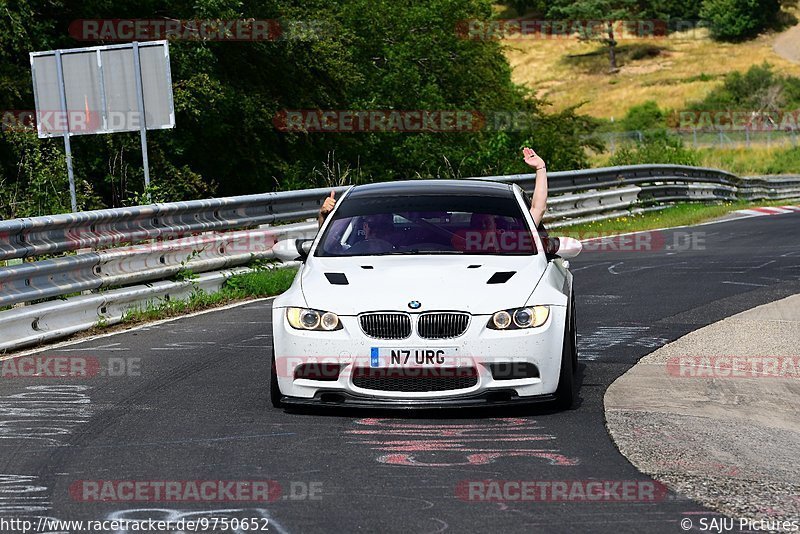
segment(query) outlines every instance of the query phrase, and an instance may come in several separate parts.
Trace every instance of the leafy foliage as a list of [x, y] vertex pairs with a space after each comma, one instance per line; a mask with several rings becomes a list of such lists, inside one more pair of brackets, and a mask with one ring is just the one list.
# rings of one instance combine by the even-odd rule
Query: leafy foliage
[[684, 147], [681, 138], [669, 135], [664, 129], [657, 132], [646, 135], [643, 140], [632, 147], [622, 147], [613, 155], [609, 162], [612, 165], [661, 164], [668, 164], [697, 166], [700, 160], [697, 152]]
[[620, 121], [620, 129], [624, 131], [644, 131], [656, 129], [665, 127], [666, 114], [659, 107], [655, 101], [650, 100], [641, 104], [630, 107], [627, 112], [625, 117]]
[[696, 0], [652, 0], [641, 3], [642, 11], [642, 17], [648, 19], [654, 19], [666, 21], [676, 20], [677, 21], [694, 21], [698, 19], [701, 3]]
[[[34, 133], [11, 131], [5, 133], [10, 142], [6, 148], [8, 157], [16, 162], [16, 167], [11, 168], [8, 174], [0, 175], [0, 218], [7, 219], [42, 214], [50, 214], [70, 211], [69, 183], [65, 167], [65, 157], [59, 146], [61, 140], [55, 139], [40, 141]], [[93, 209], [101, 206], [101, 201], [89, 183], [83, 180], [76, 180], [76, 196], [79, 209]]]
[[780, 0], [703, 0], [700, 12], [701, 18], [707, 20], [713, 37], [725, 41], [738, 41], [753, 37], [768, 26], [776, 21], [781, 7]]
[[691, 103], [690, 108], [697, 110], [724, 110], [775, 111], [783, 109], [794, 109], [800, 105], [800, 78], [775, 73], [767, 62], [760, 65], [753, 65], [746, 73], [734, 72], [726, 76], [722, 85], [712, 90], [703, 101]]

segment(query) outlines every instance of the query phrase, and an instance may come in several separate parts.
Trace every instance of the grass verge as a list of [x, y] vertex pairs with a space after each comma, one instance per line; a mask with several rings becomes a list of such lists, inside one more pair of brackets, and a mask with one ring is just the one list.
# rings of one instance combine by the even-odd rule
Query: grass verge
[[122, 324], [128, 325], [173, 317], [224, 305], [243, 300], [277, 295], [287, 290], [291, 284], [297, 270], [296, 268], [281, 268], [279, 269], [262, 269], [229, 278], [218, 292], [212, 293], [207, 293], [201, 290], [194, 292], [188, 300], [165, 301], [150, 303], [143, 308], [137, 308], [129, 310], [122, 319]]
[[[771, 147], [758, 146], [727, 148], [698, 148], [699, 166], [704, 167], [722, 169], [738, 176], [752, 176], [778, 174], [800, 174], [800, 147], [787, 147], [775, 146]], [[608, 167], [613, 154], [608, 153], [590, 155], [591, 168]], [[691, 142], [687, 143], [684, 139], [684, 147], [691, 150]]]
[[604, 236], [632, 232], [698, 224], [710, 221], [733, 211], [753, 207], [790, 205], [798, 202], [785, 199], [783, 200], [769, 200], [754, 202], [739, 201], [710, 204], [698, 203], [677, 203], [662, 210], [635, 215], [629, 215], [607, 220], [580, 224], [554, 229], [551, 233], [555, 235], [561, 235], [583, 239], [598, 236]]
[[800, 170], [800, 148], [762, 147], [752, 147], [750, 148], [711, 149], [703, 149], [699, 150], [702, 166], [724, 169], [734, 174], [741, 176], [767, 174], [797, 174]]

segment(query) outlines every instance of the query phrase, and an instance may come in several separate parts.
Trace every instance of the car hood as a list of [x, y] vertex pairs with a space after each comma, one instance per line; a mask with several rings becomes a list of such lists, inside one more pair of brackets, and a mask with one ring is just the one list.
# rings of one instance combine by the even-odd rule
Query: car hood
[[[410, 301], [420, 301], [421, 307], [415, 311], [448, 310], [466, 311], [472, 314], [490, 314], [502, 309], [524, 305], [542, 276], [546, 263], [540, 256], [377, 256], [338, 258], [313, 257], [305, 264], [301, 277], [302, 293], [309, 307], [345, 315], [356, 315], [363, 312], [383, 310], [413, 311], [409, 306]], [[494, 283], [486, 283], [494, 276]]]

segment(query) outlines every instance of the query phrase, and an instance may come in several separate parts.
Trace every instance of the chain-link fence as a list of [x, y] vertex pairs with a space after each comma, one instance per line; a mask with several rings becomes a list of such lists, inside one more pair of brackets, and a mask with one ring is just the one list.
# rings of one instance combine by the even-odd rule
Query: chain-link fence
[[[667, 130], [670, 136], [678, 137], [682, 139], [684, 146], [694, 148], [749, 148], [753, 147], [764, 148], [790, 148], [798, 146], [798, 129], [776, 130], [751, 130], [747, 129], [737, 130], [716, 130], [700, 129], [682, 130]], [[621, 147], [626, 146], [631, 146], [644, 141], [647, 136], [656, 132], [637, 131], [607, 132], [598, 135], [604, 142], [608, 152], [613, 153]]]

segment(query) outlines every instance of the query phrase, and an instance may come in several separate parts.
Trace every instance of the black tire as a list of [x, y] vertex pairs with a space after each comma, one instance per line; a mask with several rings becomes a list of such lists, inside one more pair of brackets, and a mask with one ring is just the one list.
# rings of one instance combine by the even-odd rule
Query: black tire
[[555, 394], [556, 398], [554, 404], [557, 409], [562, 410], [569, 410], [574, 406], [577, 395], [576, 367], [577, 359], [576, 334], [576, 324], [573, 298], [568, 309], [568, 315], [565, 327], [561, 366], [559, 377], [559, 382]]
[[270, 393], [270, 400], [273, 407], [278, 408], [282, 408], [282, 395], [278, 385], [276, 360], [273, 348], [271, 362], [271, 364]]
[[575, 303], [574, 291], [571, 298], [571, 305], [570, 324], [572, 339], [572, 348], [573, 370], [573, 374], [577, 374], [578, 370], [578, 353], [577, 330], [577, 311]]

